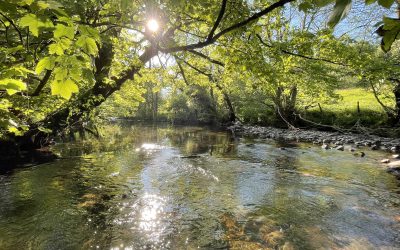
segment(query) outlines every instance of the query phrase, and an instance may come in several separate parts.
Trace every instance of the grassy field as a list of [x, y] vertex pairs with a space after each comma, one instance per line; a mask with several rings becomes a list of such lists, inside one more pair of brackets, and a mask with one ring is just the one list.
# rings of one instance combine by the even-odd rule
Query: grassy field
[[[331, 102], [320, 103], [322, 109], [322, 113], [318, 106], [308, 109], [305, 115], [306, 118], [315, 122], [324, 124], [351, 127], [359, 121], [361, 125], [374, 127], [382, 125], [387, 121], [387, 117], [383, 109], [374, 97], [373, 93], [361, 88], [354, 88], [350, 89], [343, 89], [336, 92], [341, 98]], [[389, 106], [394, 106], [394, 98], [382, 98], [382, 101]], [[358, 112], [357, 103], [359, 101], [360, 112]]]

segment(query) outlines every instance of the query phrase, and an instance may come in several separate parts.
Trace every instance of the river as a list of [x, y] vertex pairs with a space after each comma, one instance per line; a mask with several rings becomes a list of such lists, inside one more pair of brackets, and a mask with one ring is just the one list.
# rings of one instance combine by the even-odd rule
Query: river
[[105, 137], [99, 140], [88, 139], [54, 145], [54, 151], [63, 158], [53, 162], [14, 170], [0, 175], [0, 249], [287, 249], [400, 249], [400, 194], [399, 181], [380, 167], [379, 160], [386, 156], [384, 152], [366, 151], [366, 157], [361, 157], [354, 152], [327, 150], [308, 144], [296, 143], [290, 144], [273, 141], [244, 138], [234, 138], [228, 133], [200, 127], [126, 126], [110, 126]]

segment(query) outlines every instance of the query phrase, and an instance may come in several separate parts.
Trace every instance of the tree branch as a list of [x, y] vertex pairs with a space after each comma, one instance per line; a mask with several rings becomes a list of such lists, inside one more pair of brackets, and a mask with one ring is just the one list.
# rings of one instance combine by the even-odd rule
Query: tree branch
[[42, 80], [40, 80], [40, 81], [34, 92], [30, 95], [31, 97], [34, 96], [38, 96], [48, 81], [52, 73], [52, 70], [47, 70]]
[[[310, 60], [321, 61], [326, 62], [332, 64], [348, 67], [351, 65], [333, 61], [328, 59], [322, 58], [317, 58], [309, 56], [296, 53], [288, 51], [289, 50], [279, 49], [282, 53], [294, 56], [299, 57]], [[256, 34], [257, 37], [261, 43], [265, 46], [270, 48], [274, 48], [275, 47], [264, 42], [259, 34]]]
[[178, 59], [179, 58], [175, 57], [177, 64], [180, 70], [180, 72], [186, 85], [188, 86], [190, 85], [188, 81], [187, 80], [186, 76], [184, 72], [184, 70]]
[[221, 62], [217, 60], [213, 59], [208, 56], [203, 54], [200, 52], [194, 50], [190, 50], [187, 52], [189, 52], [196, 55], [208, 60], [209, 61], [215, 64], [222, 66], [224, 66], [224, 63]]
[[9, 23], [10, 21], [10, 24], [14, 27], [18, 34], [19, 38], [21, 42], [21, 44], [23, 44], [23, 40], [21, 32], [12, 20], [6, 16], [2, 13], [0, 11], [0, 15], [4, 17]]
[[169, 53], [181, 51], [186, 51], [204, 47], [209, 45], [213, 43], [219, 39], [222, 36], [232, 31], [245, 26], [251, 22], [256, 20], [265, 15], [271, 12], [277, 8], [281, 7], [288, 3], [292, 2], [297, 0], [281, 0], [279, 1], [274, 3], [269, 6], [263, 10], [254, 14], [248, 18], [229, 27], [223, 30], [216, 34], [212, 37], [200, 42], [192, 44], [181, 46], [166, 48], [160, 48], [160, 51], [164, 53]]
[[214, 34], [220, 23], [221, 22], [225, 12], [226, 8], [227, 0], [222, 0], [222, 2], [220, 10], [217, 18], [208, 36], [207, 35], [207, 40], [211, 40], [213, 38]]

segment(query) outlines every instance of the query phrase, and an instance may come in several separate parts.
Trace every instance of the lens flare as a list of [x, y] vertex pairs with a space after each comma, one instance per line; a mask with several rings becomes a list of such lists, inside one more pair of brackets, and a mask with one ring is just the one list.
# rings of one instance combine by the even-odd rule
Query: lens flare
[[157, 21], [153, 19], [149, 20], [147, 24], [147, 28], [152, 32], [156, 32], [159, 28], [159, 25]]

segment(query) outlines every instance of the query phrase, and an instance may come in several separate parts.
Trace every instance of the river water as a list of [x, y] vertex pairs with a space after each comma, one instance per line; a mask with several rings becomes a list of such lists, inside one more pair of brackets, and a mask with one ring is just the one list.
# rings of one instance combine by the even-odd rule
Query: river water
[[386, 155], [379, 152], [366, 151], [366, 157], [362, 158], [347, 151], [326, 150], [307, 144], [285, 144], [277, 142], [245, 138], [233, 138], [228, 132], [219, 132], [197, 127], [181, 127], [111, 126], [102, 140], [89, 140], [57, 144], [53, 149], [63, 158], [53, 162], [16, 170], [0, 175], [0, 249], [287, 249], [400, 249], [400, 194], [399, 181], [379, 167], [379, 160]]

